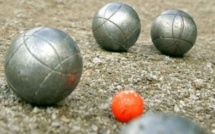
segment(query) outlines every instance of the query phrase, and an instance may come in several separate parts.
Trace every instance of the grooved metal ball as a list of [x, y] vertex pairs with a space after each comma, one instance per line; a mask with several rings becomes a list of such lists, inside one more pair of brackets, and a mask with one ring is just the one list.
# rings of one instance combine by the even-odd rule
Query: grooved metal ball
[[161, 53], [172, 56], [183, 56], [183, 54], [187, 52], [191, 49], [195, 42], [197, 37], [197, 27], [193, 19], [190, 15], [183, 11], [179, 10], [168, 10], [163, 12], [155, 19], [155, 20], [152, 25], [151, 30], [151, 37], [153, 42], [155, 46]]
[[4, 64], [6, 79], [10, 88], [14, 91], [15, 94], [27, 102], [36, 105], [51, 105], [60, 101], [67, 97], [75, 88], [79, 82], [82, 72], [82, 57], [79, 48], [70, 36], [62, 31], [54, 28], [44, 27], [37, 27], [39, 28], [34, 28], [22, 34], [12, 43], [7, 52], [5, 59], [5, 64]]
[[95, 39], [100, 46], [104, 49], [111, 51], [127, 51], [137, 40], [139, 36], [141, 28], [141, 24], [138, 15], [133, 8], [127, 5], [122, 3], [114, 2], [115, 3], [110, 3], [106, 5], [99, 10], [98, 10], [93, 19], [92, 25], [93, 33]]
[[191, 121], [183, 117], [176, 115], [164, 113], [150, 113], [152, 114], [147, 114], [134, 120], [127, 124], [123, 127], [119, 134], [206, 134], [204, 130], [199, 126]]

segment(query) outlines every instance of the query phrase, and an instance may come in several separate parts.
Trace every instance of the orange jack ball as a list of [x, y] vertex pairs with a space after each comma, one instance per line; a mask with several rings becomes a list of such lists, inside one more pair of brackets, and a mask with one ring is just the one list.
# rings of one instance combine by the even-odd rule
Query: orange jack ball
[[115, 94], [114, 99], [113, 97], [111, 108], [114, 115], [116, 119], [122, 122], [128, 122], [133, 119], [138, 117], [141, 116], [144, 110], [144, 103], [142, 98], [140, 94], [133, 90], [128, 89], [124, 89]]

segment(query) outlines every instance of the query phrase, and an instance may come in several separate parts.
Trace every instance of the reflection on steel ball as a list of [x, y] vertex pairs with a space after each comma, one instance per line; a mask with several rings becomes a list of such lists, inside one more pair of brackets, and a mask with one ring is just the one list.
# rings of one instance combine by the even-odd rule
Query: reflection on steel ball
[[8, 50], [7, 54], [5, 58], [5, 73], [7, 81], [9, 86], [14, 92], [18, 96], [24, 100], [32, 104], [37, 105], [51, 105], [60, 101], [67, 97], [75, 88], [79, 82], [82, 72], [82, 57], [79, 48], [70, 36], [62, 31], [54, 28], [44, 27], [37, 27], [39, 28], [34, 28], [20, 35], [11, 45]]
[[180, 10], [167, 10], [160, 14], [155, 20], [152, 25], [151, 30], [151, 37], [154, 44], [157, 49], [164, 54], [172, 56], [183, 56], [183, 54], [187, 52], [191, 49], [195, 42], [197, 37], [197, 29], [196, 25], [194, 21], [190, 15]]
[[104, 49], [111, 51], [127, 51], [137, 40], [139, 36], [141, 28], [140, 20], [137, 13], [134, 10], [134, 9], [127, 5], [122, 3], [114, 2], [116, 3], [110, 3], [101, 8], [95, 15], [93, 19], [92, 25], [93, 33], [95, 39], [100, 46]]
[[165, 113], [150, 113], [152, 114], [147, 114], [134, 120], [127, 124], [123, 127], [119, 134], [206, 134], [204, 130], [199, 126], [191, 121], [183, 117], [176, 115], [169, 114]]

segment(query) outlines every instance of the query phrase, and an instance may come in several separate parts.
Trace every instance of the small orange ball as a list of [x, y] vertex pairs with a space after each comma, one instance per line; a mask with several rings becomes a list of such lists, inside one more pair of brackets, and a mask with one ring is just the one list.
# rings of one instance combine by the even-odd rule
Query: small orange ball
[[140, 94], [133, 90], [129, 89], [124, 89], [115, 94], [114, 99], [113, 97], [111, 108], [114, 115], [116, 119], [122, 122], [129, 122], [129, 121], [142, 115], [144, 108], [144, 103], [140, 95]]

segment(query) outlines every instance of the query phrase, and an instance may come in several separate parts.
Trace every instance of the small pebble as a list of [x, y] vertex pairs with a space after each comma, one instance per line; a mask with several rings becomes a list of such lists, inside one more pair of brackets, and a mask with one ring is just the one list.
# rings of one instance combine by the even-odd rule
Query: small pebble
[[179, 111], [180, 113], [180, 108], [176, 105], [174, 107], [174, 112], [178, 113]]

